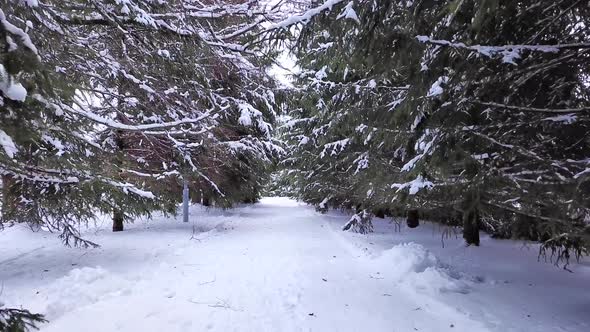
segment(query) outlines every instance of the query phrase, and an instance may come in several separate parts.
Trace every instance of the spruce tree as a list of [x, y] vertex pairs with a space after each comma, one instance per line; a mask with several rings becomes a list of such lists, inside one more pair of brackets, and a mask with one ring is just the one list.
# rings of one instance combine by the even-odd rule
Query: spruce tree
[[[121, 220], [156, 210], [172, 211], [180, 196], [170, 194], [180, 190], [181, 178], [189, 178], [195, 191], [208, 193], [208, 199], [223, 200], [226, 206], [238, 201], [256, 199], [265, 165], [281, 151], [272, 139], [275, 101], [271, 91], [273, 83], [262, 69], [268, 64], [261, 51], [245, 49], [259, 28], [260, 18], [267, 10], [253, 3], [234, 3], [223, 6], [187, 1], [170, 3], [139, 1], [82, 1], [73, 5], [59, 1], [15, 1], [3, 13], [2, 94], [3, 106], [1, 166], [4, 186], [3, 220], [44, 224], [61, 232], [66, 243], [93, 244], [80, 240], [76, 225], [91, 220], [97, 211], [114, 214], [114, 230], [121, 230]], [[15, 97], [14, 91], [27, 93]]]
[[[587, 224], [589, 211], [587, 169], [589, 99], [587, 87], [588, 63], [588, 7], [578, 1], [514, 1], [459, 0], [445, 2], [415, 1], [319, 1], [303, 13], [296, 48], [301, 73], [298, 81], [304, 92], [293, 104], [291, 128], [285, 135], [290, 144], [287, 176], [298, 191], [299, 197], [322, 208], [327, 205], [399, 215], [415, 209], [425, 218], [451, 225], [463, 225], [465, 243], [478, 245], [480, 229], [505, 236], [524, 237], [542, 241], [544, 250], [554, 251], [558, 259], [585, 253], [588, 241]], [[510, 227], [523, 218], [529, 220], [525, 231]]]
[[42, 315], [38, 314], [33, 314], [26, 310], [21, 309], [9, 308], [0, 308], [0, 331], [13, 332], [24, 332], [34, 330], [38, 328], [37, 324], [40, 324], [46, 322]]

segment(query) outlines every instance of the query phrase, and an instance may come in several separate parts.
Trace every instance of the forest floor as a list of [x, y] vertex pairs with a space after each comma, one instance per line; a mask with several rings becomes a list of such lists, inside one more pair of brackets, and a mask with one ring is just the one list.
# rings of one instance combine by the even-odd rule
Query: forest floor
[[587, 261], [570, 266], [572, 273], [537, 260], [537, 247], [520, 242], [494, 240], [483, 235], [481, 248], [465, 247], [458, 236], [443, 240], [438, 226], [427, 223], [413, 230], [402, 227], [398, 232], [388, 220], [375, 219], [375, 233], [363, 235], [339, 231], [348, 217], [335, 211], [321, 216], [308, 206], [283, 198], [268, 198], [257, 204], [226, 211], [191, 207], [191, 222], [184, 224], [177, 218], [156, 216], [149, 220], [137, 220], [123, 232], [111, 233], [106, 219], [84, 231], [84, 237], [100, 244], [96, 249], [65, 248], [56, 235], [41, 231], [34, 233], [20, 225], [0, 231], [0, 301], [9, 307], [21, 307], [45, 314], [50, 322], [41, 326], [41, 331], [184, 331], [277, 331], [369, 331], [373, 332], [454, 331], [590, 331], [590, 265]]

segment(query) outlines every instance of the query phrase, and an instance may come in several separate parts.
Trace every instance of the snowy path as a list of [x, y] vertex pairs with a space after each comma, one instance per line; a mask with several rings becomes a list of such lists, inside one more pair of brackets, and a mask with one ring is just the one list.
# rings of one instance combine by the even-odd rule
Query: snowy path
[[[481, 308], [468, 312], [464, 309], [467, 302], [450, 303], [457, 297], [466, 297], [469, 289], [478, 286], [477, 282], [455, 270], [446, 268], [428, 251], [418, 245], [402, 245], [390, 250], [369, 249], [364, 246], [379, 246], [366, 237], [351, 236], [336, 230], [345, 219], [336, 215], [320, 216], [310, 208], [285, 199], [268, 199], [257, 205], [224, 212], [212, 211], [206, 213], [195, 207], [192, 223], [186, 224], [160, 218], [146, 223], [138, 222], [123, 233], [112, 233], [101, 227], [86, 236], [102, 245], [101, 249], [84, 250], [63, 248], [52, 235], [28, 232], [23, 229], [12, 228], [0, 234], [0, 279], [5, 283], [1, 300], [11, 306], [20, 305], [46, 314], [51, 323], [43, 326], [42, 331], [372, 331], [467, 331], [510, 330], [511, 322], [501, 322]], [[583, 331], [586, 321], [563, 327], [563, 331]], [[194, 225], [201, 230], [192, 238]], [[444, 298], [439, 294], [454, 294]]]

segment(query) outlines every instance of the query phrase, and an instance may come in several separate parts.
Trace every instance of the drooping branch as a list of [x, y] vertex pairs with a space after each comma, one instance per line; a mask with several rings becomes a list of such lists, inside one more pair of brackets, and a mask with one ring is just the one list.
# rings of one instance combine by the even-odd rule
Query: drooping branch
[[539, 108], [529, 107], [510, 105], [503, 104], [490, 102], [474, 101], [474, 103], [485, 106], [501, 108], [512, 110], [522, 111], [529, 112], [554, 113], [561, 113], [568, 114], [582, 112], [590, 112], [590, 107], [574, 108], [557, 109], [545, 108]]
[[272, 24], [266, 31], [270, 31], [280, 29], [286, 29], [294, 25], [300, 24], [304, 24], [310, 21], [314, 17], [326, 11], [331, 11], [334, 6], [345, 1], [346, 0], [328, 0], [321, 5], [308, 10], [305, 13], [293, 15], [279, 22]]
[[439, 40], [424, 36], [416, 36], [419, 42], [423, 43], [468, 50], [473, 51], [488, 56], [499, 54], [503, 52], [514, 52], [529, 51], [547, 53], [556, 53], [562, 50], [567, 50], [571, 49], [575, 50], [586, 49], [590, 49], [590, 43], [575, 43], [565, 44], [543, 45], [502, 45], [498, 46], [482, 45], [469, 45], [459, 42], [453, 42], [446, 40]]

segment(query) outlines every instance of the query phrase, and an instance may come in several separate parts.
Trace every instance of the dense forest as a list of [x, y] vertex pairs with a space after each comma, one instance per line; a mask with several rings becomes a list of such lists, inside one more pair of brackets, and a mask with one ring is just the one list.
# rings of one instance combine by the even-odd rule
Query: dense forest
[[589, 130], [589, 28], [586, 24], [590, 7], [578, 1], [394, 1], [342, 2], [341, 7], [317, 16], [301, 29], [293, 46], [300, 68], [298, 95], [289, 114], [293, 117], [283, 128], [282, 136], [289, 144], [289, 154], [281, 163], [285, 165], [283, 185], [293, 189], [297, 196], [323, 210], [330, 208], [353, 209], [356, 213], [345, 227], [362, 232], [371, 231], [371, 217], [407, 216], [409, 224], [416, 226], [421, 218], [453, 226], [462, 226], [466, 243], [478, 245], [480, 228], [497, 236], [531, 239], [543, 242], [543, 251], [550, 251], [559, 260], [585, 254], [589, 237], [590, 184], [588, 180], [590, 143]]
[[[573, 0], [394, 0], [322, 0], [294, 1], [212, 0], [0, 0], [0, 174], [2, 178], [1, 227], [22, 223], [56, 232], [66, 245], [93, 247], [100, 245], [80, 237], [80, 228], [100, 213], [111, 215], [114, 231], [123, 231], [125, 222], [156, 212], [175, 214], [187, 181], [192, 202], [227, 208], [243, 203], [255, 203], [264, 193], [281, 193], [316, 206], [318, 210], [341, 209], [352, 215], [344, 230], [371, 232], [373, 218], [405, 218], [411, 228], [426, 220], [461, 229], [466, 245], [480, 245], [479, 230], [497, 237], [539, 241], [542, 255], [562, 266], [588, 253], [590, 235], [590, 8], [587, 1]], [[21, 309], [0, 308], [0, 330], [27, 330], [43, 318]], [[278, 83], [269, 72], [286, 52], [296, 60], [289, 87]]]

